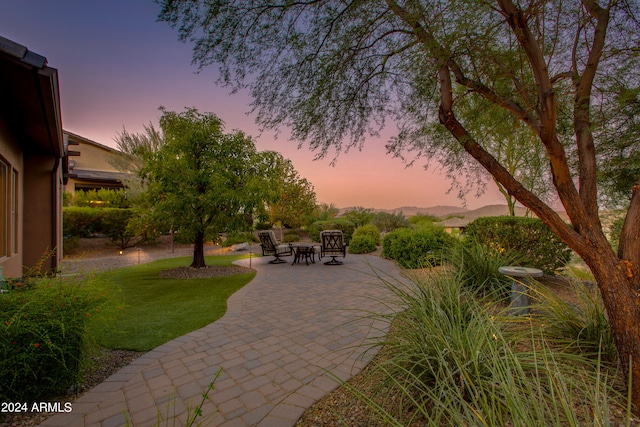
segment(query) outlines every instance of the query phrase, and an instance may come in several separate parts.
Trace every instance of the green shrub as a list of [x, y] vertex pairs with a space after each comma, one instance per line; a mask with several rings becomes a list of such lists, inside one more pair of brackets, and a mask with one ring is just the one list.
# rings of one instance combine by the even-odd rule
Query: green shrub
[[248, 242], [257, 242], [260, 240], [251, 232], [231, 232], [227, 234], [226, 239], [222, 243], [222, 247], [229, 247], [238, 244]]
[[273, 223], [271, 222], [260, 221], [255, 224], [255, 229], [258, 230], [269, 230], [273, 228]]
[[367, 236], [371, 237], [374, 241], [374, 245], [380, 245], [381, 241], [380, 233], [378, 229], [375, 225], [371, 224], [366, 224], [356, 228], [354, 232], [352, 237], [354, 238], [362, 236]]
[[294, 232], [286, 232], [283, 237], [282, 242], [283, 243], [300, 242], [301, 238], [299, 234]]
[[133, 211], [130, 209], [112, 208], [103, 208], [101, 211], [101, 215], [100, 232], [110, 238], [114, 242], [118, 244], [121, 249], [124, 249], [132, 245], [130, 244], [136, 236], [128, 225], [133, 215]]
[[450, 248], [446, 255], [447, 260], [454, 268], [457, 274], [457, 278], [465, 288], [485, 294], [490, 294], [500, 298], [508, 297], [512, 280], [498, 271], [500, 266], [515, 265], [521, 264], [517, 253], [500, 250], [482, 245], [474, 238], [466, 238]]
[[399, 228], [408, 228], [410, 225], [409, 221], [407, 220], [402, 212], [386, 213], [388, 212], [379, 212], [374, 214], [373, 218], [371, 219], [371, 223], [375, 225], [381, 232], [389, 232], [395, 230]]
[[357, 207], [345, 212], [341, 216], [341, 218], [346, 219], [354, 223], [355, 227], [360, 227], [364, 225], [369, 223], [372, 219], [374, 215], [373, 211], [370, 209], [366, 209], [362, 207]]
[[428, 214], [423, 214], [419, 213], [411, 217], [408, 220], [410, 224], [416, 227], [422, 227], [426, 226], [427, 227], [432, 226], [436, 222], [441, 221], [438, 217]]
[[352, 239], [348, 248], [349, 253], [356, 254], [364, 254], [374, 252], [377, 248], [374, 238], [368, 235], [362, 235], [356, 236], [354, 235]]
[[129, 223], [134, 217], [132, 209], [116, 208], [67, 207], [63, 209], [63, 231], [66, 237], [89, 237], [96, 234], [103, 234], [110, 238], [115, 242], [123, 249], [129, 246], [132, 240], [138, 235], [134, 230], [134, 228], [129, 226]]
[[342, 230], [346, 245], [350, 243], [355, 227], [351, 221], [344, 219], [331, 219], [333, 220], [321, 221], [316, 221], [309, 227], [308, 232], [310, 238], [316, 242], [320, 242], [320, 232], [324, 230]]
[[486, 217], [478, 218], [467, 226], [465, 233], [476, 238], [482, 245], [496, 249], [514, 252], [522, 258], [521, 266], [527, 266], [541, 269], [546, 273], [552, 274], [559, 268], [564, 267], [570, 259], [572, 252], [542, 221], [536, 218], [529, 218], [505, 216], [499, 217]]
[[383, 256], [395, 260], [404, 268], [416, 268], [439, 265], [444, 257], [443, 249], [456, 244], [456, 240], [443, 229], [439, 227], [431, 227], [429, 228], [422, 228], [414, 230], [406, 228], [398, 229], [385, 235], [383, 242]]
[[80, 280], [71, 278], [58, 279], [38, 278], [29, 282], [14, 280], [10, 292], [0, 294], [0, 382], [0, 401], [38, 401], [64, 391], [70, 386], [78, 382], [82, 364], [86, 359], [92, 344], [92, 333], [97, 321], [110, 318], [109, 314], [117, 306], [114, 289], [102, 279], [94, 277]]
[[77, 191], [75, 192], [73, 198], [73, 206], [80, 207], [99, 207], [122, 208], [128, 208], [130, 205], [125, 192], [123, 189], [97, 189], [99, 190]]
[[101, 222], [101, 218], [102, 214], [100, 209], [96, 209], [88, 207], [65, 207], [63, 210], [63, 232], [65, 236], [88, 237], [96, 233], [100, 232], [102, 227]]

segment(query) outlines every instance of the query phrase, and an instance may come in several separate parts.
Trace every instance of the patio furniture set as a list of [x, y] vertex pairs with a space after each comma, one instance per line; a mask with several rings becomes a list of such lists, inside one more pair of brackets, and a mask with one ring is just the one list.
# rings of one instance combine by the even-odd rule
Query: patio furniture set
[[326, 265], [340, 265], [344, 263], [336, 259], [336, 257], [346, 257], [346, 246], [341, 230], [325, 230], [321, 232], [321, 244], [285, 244], [278, 242], [272, 230], [258, 231], [258, 236], [260, 240], [263, 256], [274, 256], [275, 258], [268, 262], [274, 264], [283, 263], [287, 262], [280, 257], [294, 255], [293, 264], [300, 263], [303, 259], [308, 266], [310, 261], [315, 264], [315, 257], [317, 254], [319, 260], [326, 256], [332, 257], [330, 261], [325, 262]]

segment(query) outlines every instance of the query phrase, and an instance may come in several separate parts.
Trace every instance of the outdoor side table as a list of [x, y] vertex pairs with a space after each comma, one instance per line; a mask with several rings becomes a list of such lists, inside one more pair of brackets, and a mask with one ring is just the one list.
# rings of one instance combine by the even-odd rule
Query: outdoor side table
[[300, 261], [303, 256], [308, 266], [309, 263], [309, 259], [311, 259], [311, 263], [315, 263], [314, 257], [315, 255], [315, 249], [314, 245], [300, 244], [292, 246], [294, 253], [294, 259], [292, 265], [300, 262]]
[[526, 285], [530, 277], [541, 277], [543, 274], [542, 270], [533, 268], [512, 266], [502, 266], [498, 269], [500, 273], [512, 278], [510, 307], [509, 314], [515, 316], [529, 314], [529, 306], [530, 306]]

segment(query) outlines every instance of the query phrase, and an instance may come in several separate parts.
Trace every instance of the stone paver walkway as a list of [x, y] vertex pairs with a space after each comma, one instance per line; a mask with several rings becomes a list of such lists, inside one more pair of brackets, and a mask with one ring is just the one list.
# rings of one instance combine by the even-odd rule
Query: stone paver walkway
[[[218, 321], [167, 343], [143, 355], [73, 402], [71, 412], [50, 417], [41, 426], [98, 426], [109, 427], [126, 425], [127, 421], [134, 426], [158, 425], [158, 414], [169, 414], [170, 422], [161, 421], [160, 425], [185, 425], [189, 410], [201, 403], [202, 394], [221, 368], [222, 372], [202, 409], [204, 416], [212, 415], [211, 426], [292, 426], [308, 407], [338, 386], [336, 379], [345, 380], [358, 373], [375, 352], [366, 352], [366, 338], [379, 336], [387, 331], [384, 324], [365, 318], [365, 313], [382, 313], [390, 310], [381, 301], [389, 296], [389, 292], [380, 286], [380, 280], [372, 276], [374, 269], [399, 278], [399, 272], [393, 263], [374, 256], [347, 255], [342, 266], [327, 266], [317, 262], [311, 265], [267, 264], [268, 258], [253, 258], [252, 267], [258, 271], [255, 279], [229, 298], [227, 313]], [[248, 258], [238, 264], [249, 266]]]

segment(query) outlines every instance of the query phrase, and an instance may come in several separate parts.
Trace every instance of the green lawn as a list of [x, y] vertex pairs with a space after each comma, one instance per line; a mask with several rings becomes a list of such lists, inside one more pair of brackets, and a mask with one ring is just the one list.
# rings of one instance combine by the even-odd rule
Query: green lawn
[[[159, 271], [189, 265], [192, 259], [187, 257], [161, 260], [146, 264], [127, 267], [109, 274], [111, 279], [122, 288], [122, 307], [117, 313], [116, 321], [107, 328], [99, 329], [97, 337], [99, 344], [107, 348], [146, 351], [150, 350], [170, 340], [207, 325], [223, 316], [227, 308], [227, 299], [236, 291], [253, 279], [255, 273], [244, 274], [204, 279], [179, 280], [159, 277]], [[231, 265], [233, 261], [246, 257], [247, 256], [215, 256], [206, 258], [207, 265]]]

